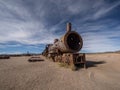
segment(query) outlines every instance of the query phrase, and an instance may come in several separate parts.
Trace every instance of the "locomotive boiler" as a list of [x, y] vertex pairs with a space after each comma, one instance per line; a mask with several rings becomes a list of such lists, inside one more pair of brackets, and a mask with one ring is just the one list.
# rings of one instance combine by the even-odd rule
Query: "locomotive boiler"
[[67, 63], [68, 65], [72, 65], [83, 64], [85, 68], [86, 66], [85, 54], [84, 53], [80, 53], [78, 52], [82, 49], [83, 43], [82, 37], [76, 32], [74, 31], [72, 31], [72, 27], [71, 23], [67, 23], [66, 32], [60, 39], [55, 39], [53, 44], [48, 44], [42, 54], [45, 56], [49, 58], [53, 58], [51, 59], [55, 62]]

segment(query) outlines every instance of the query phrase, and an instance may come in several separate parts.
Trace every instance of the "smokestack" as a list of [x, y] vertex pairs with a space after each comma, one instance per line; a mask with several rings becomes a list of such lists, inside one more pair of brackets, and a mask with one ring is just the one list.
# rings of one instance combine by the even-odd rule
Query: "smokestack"
[[67, 31], [67, 32], [71, 31], [72, 26], [71, 23], [67, 23], [67, 29], [66, 27]]

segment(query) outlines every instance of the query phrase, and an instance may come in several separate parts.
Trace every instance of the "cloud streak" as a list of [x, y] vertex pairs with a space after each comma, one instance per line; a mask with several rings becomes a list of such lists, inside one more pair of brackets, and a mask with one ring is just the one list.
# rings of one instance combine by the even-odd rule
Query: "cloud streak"
[[[0, 43], [1, 43], [0, 47], [1, 49], [4, 47], [11, 48], [15, 45], [14, 44], [9, 46], [9, 42], [14, 42], [23, 46], [26, 45], [28, 46], [33, 45], [44, 45], [38, 49], [43, 50], [40, 48], [43, 48], [45, 44], [52, 43], [55, 38], [60, 38], [65, 32], [65, 23], [69, 21], [73, 23], [73, 28], [75, 28], [79, 34], [83, 37], [84, 43], [83, 51], [91, 52], [95, 52], [114, 51], [120, 49], [119, 45], [120, 45], [119, 41], [120, 37], [120, 29], [119, 25], [120, 21], [119, 22], [120, 18], [115, 17], [113, 13], [120, 15], [117, 11], [120, 5], [120, 1], [118, 0], [89, 0], [75, 0], [77, 1], [71, 0], [63, 0], [65, 1], [57, 0], [34, 0], [36, 1], [30, 0], [1, 0], [0, 3]], [[3, 51], [0, 52], [4, 52], [5, 48]], [[23, 50], [27, 50], [29, 49], [25, 49]], [[17, 46], [20, 48], [22, 47]], [[19, 53], [19, 48], [18, 51]]]

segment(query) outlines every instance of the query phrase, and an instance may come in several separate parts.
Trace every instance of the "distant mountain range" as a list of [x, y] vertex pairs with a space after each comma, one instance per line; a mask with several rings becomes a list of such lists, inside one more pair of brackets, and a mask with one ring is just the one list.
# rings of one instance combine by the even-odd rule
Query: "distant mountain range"
[[[41, 55], [41, 53], [31, 53], [27, 54], [0, 54], [0, 56], [7, 56], [5, 55], [10, 56], [30, 56], [37, 55]], [[120, 50], [116, 51], [101, 52], [89, 53], [85, 53], [88, 54], [98, 54], [111, 53], [120, 53]]]
[[120, 49], [119, 51], [116, 51], [116, 53], [120, 53]]
[[110, 53], [120, 53], [120, 50], [116, 51], [111, 51], [103, 52], [99, 52], [89, 53], [85, 53], [88, 54], [99, 54]]

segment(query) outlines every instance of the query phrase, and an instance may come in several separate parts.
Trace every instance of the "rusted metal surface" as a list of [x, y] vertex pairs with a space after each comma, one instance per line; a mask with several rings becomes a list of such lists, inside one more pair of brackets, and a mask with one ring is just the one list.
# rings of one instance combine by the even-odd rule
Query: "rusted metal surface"
[[53, 44], [48, 44], [42, 54], [47, 57], [50, 58], [52, 58], [54, 62], [58, 62], [67, 63], [69, 65], [83, 64], [84, 66], [85, 67], [86, 67], [86, 63], [85, 54], [81, 53], [78, 53], [81, 49], [83, 45], [83, 41], [81, 36], [76, 32], [71, 30], [72, 28], [72, 27], [71, 23], [67, 23], [66, 33], [59, 39], [55, 39]]
[[10, 56], [6, 55], [2, 55], [1, 54], [0, 59], [10, 59]]
[[44, 60], [37, 56], [34, 56], [30, 58], [29, 57], [28, 61], [31, 62], [44, 61]]
[[[50, 53], [57, 53], [57, 51], [59, 50], [60, 52], [65, 53], [74, 53], [80, 51], [83, 45], [83, 41], [81, 36], [76, 32], [75, 31], [71, 31], [71, 25], [69, 22], [67, 25], [67, 31], [60, 39], [56, 39], [54, 40], [54, 44], [48, 44], [49, 49], [48, 47], [49, 54]], [[59, 49], [58, 50], [57, 50], [55, 49]]]
[[67, 32], [70, 32], [72, 27], [71, 24], [72, 23], [67, 23], [67, 27], [66, 28]]

